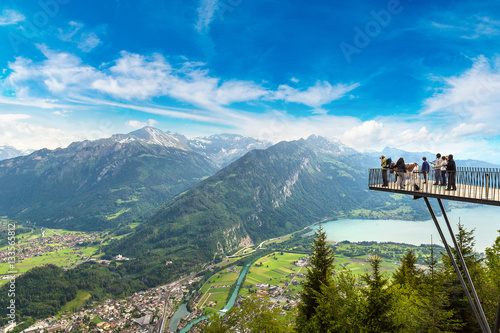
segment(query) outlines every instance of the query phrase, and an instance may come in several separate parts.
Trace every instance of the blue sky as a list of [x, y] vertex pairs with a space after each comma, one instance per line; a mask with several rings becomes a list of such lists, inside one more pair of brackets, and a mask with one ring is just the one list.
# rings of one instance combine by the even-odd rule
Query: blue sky
[[65, 147], [72, 141], [105, 137], [148, 125], [193, 137], [221, 133], [235, 133], [272, 141], [291, 140], [315, 134], [337, 139], [358, 150], [379, 150], [388, 146], [414, 151], [453, 153], [460, 158], [476, 158], [499, 163], [500, 83], [500, 8], [494, 1], [332, 1], [208, 0], [111, 0], [107, 1], [81, 0], [3, 0], [0, 8], [0, 144], [29, 149]]

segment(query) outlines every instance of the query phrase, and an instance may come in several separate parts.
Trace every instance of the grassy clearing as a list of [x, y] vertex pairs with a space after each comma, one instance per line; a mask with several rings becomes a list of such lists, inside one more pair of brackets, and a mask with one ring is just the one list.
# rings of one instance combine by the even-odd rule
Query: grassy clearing
[[135, 196], [131, 196], [130, 198], [126, 200], [118, 199], [114, 202], [119, 205], [120, 205], [120, 204], [133, 202], [140, 201], [138, 200], [140, 199]]
[[114, 214], [110, 215], [106, 215], [107, 220], [111, 220], [116, 218], [125, 213], [129, 211], [132, 208], [122, 208], [121, 210]]
[[59, 313], [60, 314], [64, 313], [66, 311], [73, 313], [75, 309], [77, 310], [83, 305], [85, 301], [91, 297], [91, 294], [87, 291], [82, 290], [78, 290], [76, 298], [69, 302], [64, 305], [61, 309]]

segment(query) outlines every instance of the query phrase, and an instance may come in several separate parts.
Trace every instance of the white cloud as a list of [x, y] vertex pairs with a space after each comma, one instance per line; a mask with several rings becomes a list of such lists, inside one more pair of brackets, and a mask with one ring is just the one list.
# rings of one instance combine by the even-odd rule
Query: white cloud
[[500, 21], [494, 20], [488, 17], [475, 16], [471, 17], [467, 17], [467, 20], [457, 22], [457, 19], [453, 16], [449, 16], [453, 18], [451, 20], [445, 13], [444, 16], [443, 21], [448, 21], [452, 20], [452, 24], [433, 21], [429, 22], [432, 28], [436, 28], [440, 31], [445, 31], [454, 33], [457, 37], [465, 39], [494, 38], [500, 35]]
[[457, 76], [438, 79], [444, 83], [444, 87], [425, 101], [425, 108], [423, 114], [430, 114], [439, 113], [446, 114], [449, 119], [472, 124], [488, 124], [487, 128], [498, 130], [500, 121], [500, 114], [498, 111], [500, 107], [500, 59], [489, 60], [483, 56], [479, 56], [474, 62], [472, 68]]
[[491, 38], [500, 35], [500, 21], [492, 20], [487, 17], [477, 17], [475, 22], [469, 22], [469, 24], [472, 24], [471, 30], [473, 31], [473, 34], [467, 35], [462, 36], [462, 38], [469, 39], [477, 39], [482, 37], [486, 37]]
[[13, 25], [14, 25], [25, 20], [25, 16], [19, 12], [14, 10], [6, 9], [4, 9], [1, 14], [0, 17], [0, 26]]
[[195, 27], [198, 32], [203, 33], [207, 31], [209, 26], [213, 19], [215, 13], [218, 8], [218, 0], [200, 0], [200, 5], [198, 9], [198, 20]]
[[285, 85], [280, 85], [277, 91], [272, 98], [289, 102], [300, 103], [314, 108], [318, 108], [335, 100], [342, 98], [349, 92], [359, 86], [359, 83], [349, 85], [345, 84], [339, 84], [332, 86], [328, 81], [317, 81], [315, 86], [309, 87], [305, 90], [301, 90]]
[[83, 64], [81, 59], [70, 53], [53, 51], [44, 45], [37, 45], [47, 59], [39, 62], [20, 57], [8, 65], [12, 72], [5, 81], [18, 97], [30, 96], [32, 86], [38, 90], [44, 87], [55, 96], [62, 98], [68, 98], [70, 94], [84, 96], [107, 95], [117, 99], [129, 101], [136, 100], [144, 101], [159, 97], [169, 97], [181, 102], [187, 103], [211, 112], [214, 117], [231, 114], [238, 119], [242, 118], [226, 106], [239, 102], [245, 102], [277, 100], [304, 104], [316, 109], [316, 113], [326, 113], [320, 107], [342, 97], [360, 84], [339, 84], [332, 86], [328, 81], [319, 81], [313, 86], [300, 90], [284, 85], [279, 86], [276, 92], [254, 82], [234, 79], [226, 81], [210, 75], [204, 64], [186, 61], [180, 64], [172, 65], [160, 53], [147, 56], [123, 52], [111, 67], [96, 68]]
[[32, 60], [21, 57], [16, 58], [15, 62], [9, 63], [9, 67], [12, 71], [6, 81], [13, 89], [19, 93], [23, 88], [27, 89], [25, 84], [29, 82], [36, 84], [43, 82], [50, 92], [55, 93], [68, 92], [68, 89], [83, 90], [87, 87], [101, 75], [97, 70], [90, 66], [83, 65], [81, 59], [69, 53], [60, 53], [50, 50], [43, 44], [38, 46], [47, 59], [39, 63], [34, 63]]
[[380, 122], [370, 120], [359, 125], [351, 128], [343, 132], [340, 138], [341, 141], [350, 146], [359, 149], [362, 147], [373, 144], [373, 142], [379, 142], [384, 139], [383, 136], [384, 125]]
[[19, 120], [27, 119], [31, 118], [31, 116], [26, 114], [0, 114], [0, 122], [1, 124], [5, 124], [13, 122]]
[[171, 71], [171, 67], [162, 56], [158, 54], [149, 57], [123, 52], [120, 58], [116, 62], [116, 64], [109, 69], [109, 74], [92, 82], [91, 87], [96, 90], [107, 93], [113, 96], [129, 100], [134, 99], [147, 99], [153, 97], [165, 95], [167, 87], [165, 84], [169, 84], [169, 79]]
[[136, 120], [130, 120], [126, 122], [126, 125], [134, 128], [139, 129], [148, 126], [153, 127], [158, 123], [156, 120], [152, 119], [148, 119], [148, 121], [147, 122], [143, 122]]
[[235, 102], [252, 101], [257, 100], [264, 96], [268, 94], [268, 91], [262, 87], [252, 82], [246, 81], [235, 81], [231, 81], [225, 82], [216, 90], [215, 101], [217, 104], [224, 105], [228, 105]]
[[65, 110], [58, 110], [51, 113], [57, 115], [64, 117], [68, 117], [70, 115], [68, 114], [72, 112], [73, 111]]
[[69, 135], [63, 130], [54, 128], [48, 128], [36, 123], [36, 120], [30, 118], [31, 116], [24, 114], [0, 114], [0, 145], [5, 145], [12, 146], [21, 150], [35, 149], [65, 147], [70, 143], [77, 140], [77, 137]]
[[74, 22], [76, 21], [71, 21], [67, 24], [69, 24], [69, 28], [68, 30], [64, 30], [60, 28], [58, 28], [59, 35], [58, 35], [61, 40], [66, 41], [72, 41], [75, 35], [84, 27], [84, 23]]
[[91, 51], [99, 45], [101, 44], [101, 40], [98, 37], [94, 32], [89, 32], [91, 33], [84, 33], [82, 34], [80, 39], [78, 42], [78, 48], [85, 52], [89, 52]]
[[43, 99], [27, 97], [28, 98], [20, 97], [24, 94], [22, 92], [15, 97], [4, 97], [0, 96], [0, 104], [32, 107], [44, 109], [51, 109], [63, 107], [68, 107], [68, 105], [58, 104], [56, 100], [50, 99]]
[[86, 26], [82, 23], [73, 21], [69, 21], [69, 29], [64, 30], [60, 28], [58, 30], [58, 36], [62, 41], [71, 42], [76, 44], [78, 48], [84, 52], [90, 52], [102, 43], [96, 32], [92, 31], [83, 31]]

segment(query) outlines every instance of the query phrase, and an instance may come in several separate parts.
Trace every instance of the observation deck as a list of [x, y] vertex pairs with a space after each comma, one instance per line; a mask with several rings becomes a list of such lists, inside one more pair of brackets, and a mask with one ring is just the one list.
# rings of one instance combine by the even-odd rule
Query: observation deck
[[[480, 327], [482, 333], [500, 333], [500, 300], [498, 307], [493, 332], [491, 329], [480, 301], [454, 233], [441, 200], [443, 199], [490, 205], [500, 206], [500, 168], [458, 167], [454, 175], [456, 190], [447, 190], [447, 186], [436, 185], [436, 171], [431, 169], [427, 175], [427, 179], [425, 183], [425, 174], [421, 172], [405, 172], [403, 189], [400, 182], [396, 180], [396, 173], [387, 170], [387, 185], [383, 185], [383, 170], [379, 168], [369, 169], [369, 189], [381, 191], [411, 195], [416, 199], [423, 198], [434, 222], [446, 250]], [[441, 227], [428, 198], [436, 198], [440, 208], [455, 249], [456, 257], [453, 253], [445, 237]], [[449, 174], [446, 174], [446, 181], [449, 182]], [[459, 263], [462, 269], [460, 270]]]
[[455, 179], [456, 181], [456, 191], [448, 191], [445, 186], [434, 185], [435, 181], [435, 171], [431, 169], [427, 175], [429, 179], [424, 184], [424, 176], [422, 172], [405, 173], [404, 189], [401, 189], [399, 182], [396, 182], [396, 173], [387, 172], [388, 178], [388, 187], [383, 187], [382, 168], [374, 168], [369, 170], [369, 189], [381, 191], [412, 195], [416, 198], [426, 197], [451, 200], [490, 205], [500, 206], [500, 168], [457, 167]]

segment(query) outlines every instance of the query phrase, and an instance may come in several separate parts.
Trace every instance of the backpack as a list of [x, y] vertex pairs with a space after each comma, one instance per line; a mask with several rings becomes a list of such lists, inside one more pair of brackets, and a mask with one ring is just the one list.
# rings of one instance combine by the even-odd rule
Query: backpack
[[390, 157], [386, 159], [386, 163], [385, 167], [387, 168], [391, 168], [392, 162], [392, 158]]

